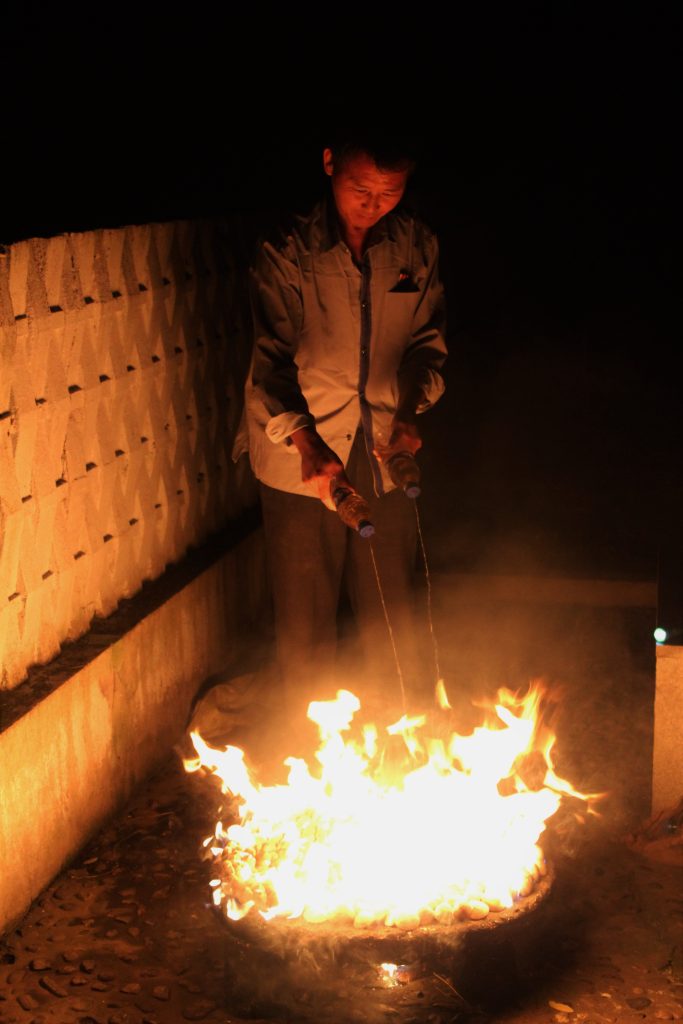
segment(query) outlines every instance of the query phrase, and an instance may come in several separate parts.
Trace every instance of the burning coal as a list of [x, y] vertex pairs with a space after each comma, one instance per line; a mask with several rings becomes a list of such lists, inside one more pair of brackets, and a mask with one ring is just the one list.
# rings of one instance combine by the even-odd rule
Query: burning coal
[[[198, 756], [184, 763], [188, 771], [204, 769], [217, 776], [228, 799], [225, 815], [205, 844], [214, 859], [213, 900], [232, 921], [252, 912], [267, 920], [277, 917], [296, 918], [311, 923], [332, 921], [366, 929], [381, 926], [409, 930], [433, 923], [448, 925], [459, 919], [480, 919], [510, 906], [531, 892], [546, 868], [539, 840], [549, 820], [568, 796], [590, 808], [597, 795], [581, 794], [554, 772], [551, 754], [555, 738], [543, 725], [538, 711], [545, 693], [535, 684], [523, 698], [503, 688], [485, 715], [485, 722], [466, 735], [434, 729], [444, 735], [424, 736], [428, 716], [406, 716], [381, 730], [374, 723], [359, 727], [353, 721], [360, 709], [359, 699], [350, 691], [339, 691], [335, 700], [311, 702], [307, 715], [318, 727], [320, 742], [313, 766], [292, 756], [285, 761], [289, 774], [287, 785], [259, 786], [239, 747], [212, 748], [194, 731], [191, 738]], [[443, 720], [448, 719], [448, 699], [441, 683], [437, 691]]]

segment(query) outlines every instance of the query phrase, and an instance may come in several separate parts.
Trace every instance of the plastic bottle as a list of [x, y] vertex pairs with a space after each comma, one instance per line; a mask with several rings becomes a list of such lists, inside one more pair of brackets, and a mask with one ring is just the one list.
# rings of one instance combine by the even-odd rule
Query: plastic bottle
[[394, 484], [403, 490], [407, 497], [415, 500], [421, 492], [420, 479], [421, 481], [420, 469], [414, 456], [409, 451], [400, 451], [390, 458], [387, 463], [387, 469]]
[[370, 519], [370, 510], [366, 500], [346, 483], [339, 483], [333, 479], [330, 489], [331, 497], [340, 518], [345, 525], [359, 533], [362, 538], [369, 538], [374, 534], [375, 528]]

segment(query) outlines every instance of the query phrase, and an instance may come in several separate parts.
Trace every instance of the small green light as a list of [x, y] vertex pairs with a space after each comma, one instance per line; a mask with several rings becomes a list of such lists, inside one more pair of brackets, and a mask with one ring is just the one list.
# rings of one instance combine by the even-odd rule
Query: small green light
[[661, 627], [657, 627], [653, 633], [655, 641], [659, 644], [665, 643], [668, 635], [666, 630]]

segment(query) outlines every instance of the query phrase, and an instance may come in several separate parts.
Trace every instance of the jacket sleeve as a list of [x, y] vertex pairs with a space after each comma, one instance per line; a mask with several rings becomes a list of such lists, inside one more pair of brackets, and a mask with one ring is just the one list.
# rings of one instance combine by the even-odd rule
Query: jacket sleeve
[[422, 286], [422, 293], [415, 310], [410, 340], [403, 354], [398, 374], [399, 393], [403, 395], [416, 389], [422, 394], [415, 410], [420, 413], [431, 407], [443, 394], [445, 385], [441, 370], [447, 357], [446, 338], [446, 312], [444, 290], [440, 279], [438, 266], [439, 258], [438, 243], [436, 237], [430, 234], [424, 246], [425, 275]]
[[251, 389], [261, 401], [269, 417], [265, 427], [266, 434], [273, 443], [281, 442], [303, 426], [314, 426], [314, 421], [298, 383], [298, 373], [295, 360], [303, 313], [297, 265], [287, 258], [270, 243], [263, 243], [250, 271], [250, 296], [254, 337], [250, 382]]

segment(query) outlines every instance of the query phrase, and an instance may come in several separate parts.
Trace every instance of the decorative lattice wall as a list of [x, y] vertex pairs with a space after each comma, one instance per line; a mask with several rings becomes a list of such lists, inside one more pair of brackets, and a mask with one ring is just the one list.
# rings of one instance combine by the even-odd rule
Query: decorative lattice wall
[[234, 465], [229, 454], [241, 409], [240, 392], [248, 355], [243, 280], [229, 226], [200, 222], [178, 222], [95, 231], [16, 243], [0, 254], [0, 688], [12, 688], [24, 678], [29, 666], [53, 658], [62, 643], [85, 633], [93, 617], [107, 615], [126, 597], [253, 502], [254, 486], [245, 459]]

